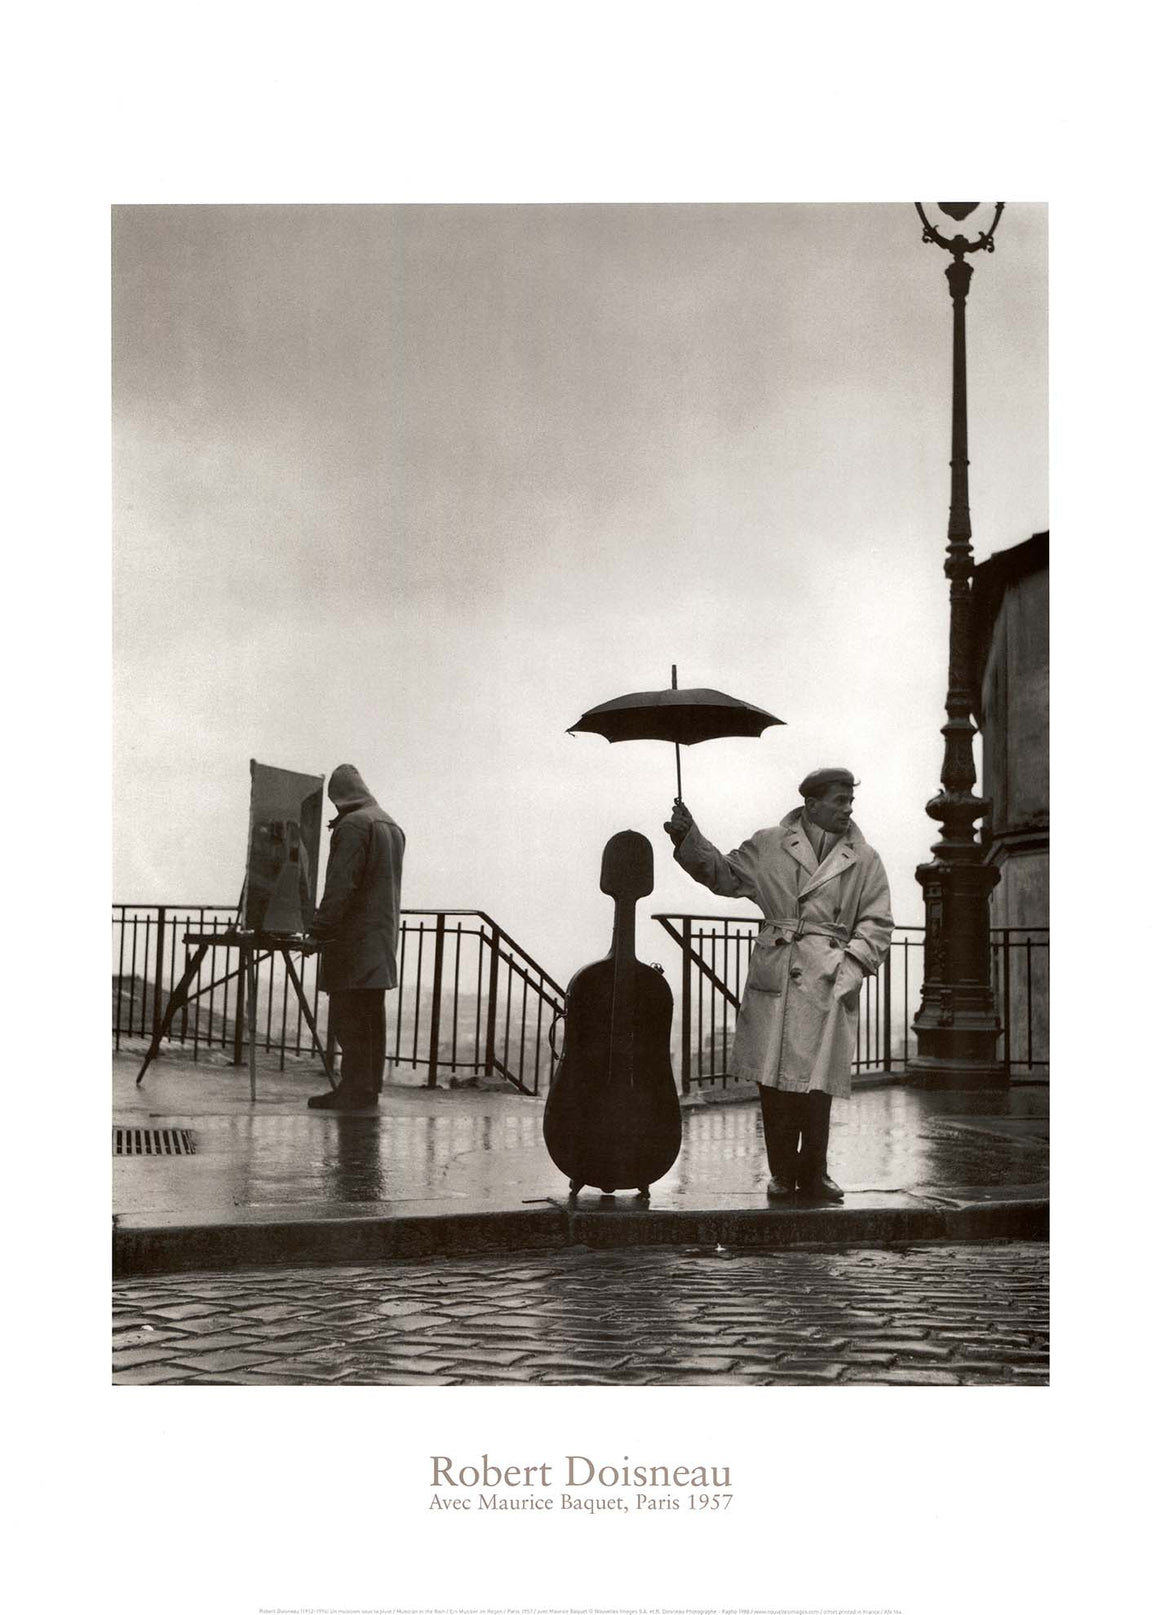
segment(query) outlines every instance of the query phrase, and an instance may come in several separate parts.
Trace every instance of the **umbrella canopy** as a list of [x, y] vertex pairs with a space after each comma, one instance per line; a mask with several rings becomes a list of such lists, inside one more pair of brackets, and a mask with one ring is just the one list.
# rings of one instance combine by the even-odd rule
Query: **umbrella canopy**
[[646, 739], [689, 745], [716, 738], [759, 736], [766, 727], [784, 722], [761, 708], [711, 688], [689, 688], [635, 692], [615, 698], [585, 712], [568, 733], [598, 733], [611, 742]]
[[675, 665], [672, 670], [672, 688], [626, 694], [601, 704], [584, 713], [567, 732], [600, 734], [613, 743], [629, 740], [651, 739], [673, 743], [677, 748], [677, 795], [681, 797], [680, 745], [690, 745], [717, 738], [759, 736], [767, 726], [783, 724], [783, 720], [758, 707], [711, 688], [677, 688]]

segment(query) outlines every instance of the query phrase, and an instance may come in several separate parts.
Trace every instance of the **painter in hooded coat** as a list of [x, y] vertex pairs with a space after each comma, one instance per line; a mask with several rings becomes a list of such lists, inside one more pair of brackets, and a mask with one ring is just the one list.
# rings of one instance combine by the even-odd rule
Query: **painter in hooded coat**
[[405, 840], [401, 827], [377, 804], [354, 765], [344, 764], [334, 770], [327, 790], [338, 812], [330, 822], [331, 842], [323, 896], [311, 927], [311, 935], [322, 942], [319, 987], [329, 993], [353, 989], [388, 989], [397, 986], [396, 950], [400, 916], [401, 877]]
[[886, 955], [893, 926], [887, 877], [881, 860], [852, 822], [820, 864], [801, 825], [802, 808], [790, 812], [776, 827], [760, 830], [737, 849], [724, 856], [692, 825], [673, 856], [692, 877], [720, 896], [751, 899], [765, 917], [755, 943], [729, 1061], [729, 1072], [736, 1078], [792, 1092], [820, 1091], [846, 1099], [850, 1094], [860, 988], [865, 975], [875, 972]]

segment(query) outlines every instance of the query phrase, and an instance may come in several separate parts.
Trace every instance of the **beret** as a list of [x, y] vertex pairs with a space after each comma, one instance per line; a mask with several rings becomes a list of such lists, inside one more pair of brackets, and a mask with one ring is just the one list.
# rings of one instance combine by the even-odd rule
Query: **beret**
[[798, 788], [800, 796], [811, 797], [819, 795], [832, 785], [840, 785], [852, 789], [858, 784], [850, 770], [838, 767], [829, 767], [814, 770], [803, 779]]

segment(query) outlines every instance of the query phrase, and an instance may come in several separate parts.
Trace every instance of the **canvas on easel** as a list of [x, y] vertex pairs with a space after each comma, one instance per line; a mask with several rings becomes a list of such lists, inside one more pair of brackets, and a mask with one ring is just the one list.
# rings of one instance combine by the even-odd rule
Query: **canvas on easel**
[[308, 930], [314, 915], [320, 847], [324, 778], [264, 765], [250, 759], [251, 786], [248, 847], [240, 917], [243, 930], [280, 935], [299, 935]]
[[[135, 1080], [139, 1087], [182, 1005], [238, 975], [236, 1063], [240, 1062], [243, 1005], [248, 1031], [251, 1102], [256, 1101], [258, 1032], [257, 1023], [258, 969], [263, 960], [279, 955], [333, 1090], [336, 1084], [331, 1058], [318, 1031], [313, 1010], [292, 955], [314, 953], [316, 946], [306, 936], [314, 917], [321, 832], [324, 776], [303, 774], [260, 764], [250, 759], [251, 790], [245, 882], [239, 904], [239, 924], [220, 929], [188, 931], [183, 938], [187, 950], [186, 969], [173, 991]], [[237, 970], [192, 991], [204, 958], [211, 950], [240, 950]]]

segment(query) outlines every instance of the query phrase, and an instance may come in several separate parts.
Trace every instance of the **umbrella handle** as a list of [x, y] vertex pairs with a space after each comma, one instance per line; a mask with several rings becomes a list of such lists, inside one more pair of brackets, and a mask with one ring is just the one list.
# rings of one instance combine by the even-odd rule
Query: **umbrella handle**
[[[677, 800], [681, 802], [682, 796], [680, 752], [680, 744], [675, 742], [677, 779]], [[675, 691], [678, 687], [676, 664], [671, 664], [671, 686]]]

